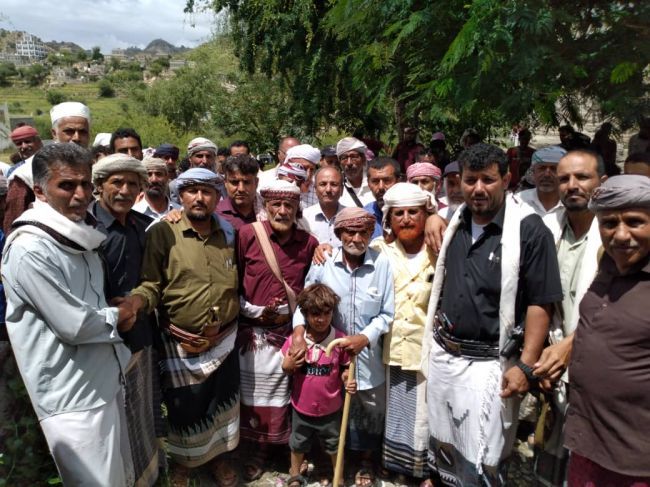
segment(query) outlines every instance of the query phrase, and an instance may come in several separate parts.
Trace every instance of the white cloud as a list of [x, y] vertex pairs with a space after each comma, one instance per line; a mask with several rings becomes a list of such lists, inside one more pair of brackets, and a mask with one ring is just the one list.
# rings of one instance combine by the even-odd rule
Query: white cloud
[[0, 9], [0, 27], [9, 30], [23, 30], [35, 35], [46, 41], [69, 41], [88, 49], [99, 45], [104, 53], [110, 53], [110, 49], [134, 46], [144, 48], [152, 39], [161, 38], [177, 46], [183, 45], [193, 47], [207, 40], [211, 37], [215, 22], [213, 13], [184, 14], [183, 10], [185, 2], [181, 0], [97, 0], [91, 3], [86, 0], [67, 0], [63, 2], [40, 0], [29, 2], [22, 0], [3, 0]]

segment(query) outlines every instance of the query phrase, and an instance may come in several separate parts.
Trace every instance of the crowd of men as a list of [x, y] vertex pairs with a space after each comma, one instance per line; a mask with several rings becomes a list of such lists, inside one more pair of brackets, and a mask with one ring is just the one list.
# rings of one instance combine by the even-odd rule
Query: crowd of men
[[[359, 487], [372, 487], [383, 477], [402, 485], [505, 485], [512, 448], [521, 429], [520, 404], [533, 404], [535, 475], [541, 485], [650, 485], [650, 306], [644, 300], [650, 290], [650, 126], [646, 120], [621, 175], [573, 130], [563, 135], [560, 145], [533, 150], [528, 130], [520, 131], [519, 146], [506, 152], [468, 130], [462, 151], [452, 159], [439, 132], [428, 149], [417, 141], [417, 130], [409, 127], [392, 157], [376, 154], [385, 148], [371, 139], [347, 137], [322, 150], [288, 136], [278, 142], [278, 165], [263, 172], [244, 141], [233, 142], [225, 153], [203, 136], [189, 141], [184, 162], [177, 147], [166, 143], [147, 151], [134, 128], [97, 136], [95, 150], [90, 151], [90, 109], [79, 102], [64, 102], [51, 109], [53, 143], [44, 146], [36, 129], [25, 125], [11, 132], [21, 160], [4, 171], [4, 247], [1, 272], [6, 300], [6, 330], [16, 362], [64, 485], [154, 485], [164, 473], [172, 486], [188, 485], [195, 468], [205, 466], [219, 486], [230, 487], [262, 477], [270, 456], [289, 444], [292, 456], [288, 487], [306, 486], [314, 438], [327, 438], [324, 447], [334, 463], [342, 393], [351, 394], [345, 457]], [[350, 376], [322, 355], [333, 338], [356, 365]], [[336, 400], [324, 405], [313, 391], [324, 386]], [[598, 142], [610, 151], [606, 132]]]

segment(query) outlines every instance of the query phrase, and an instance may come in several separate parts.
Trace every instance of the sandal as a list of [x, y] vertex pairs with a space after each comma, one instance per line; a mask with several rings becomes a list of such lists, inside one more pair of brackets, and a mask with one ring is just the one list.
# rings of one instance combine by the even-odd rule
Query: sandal
[[314, 470], [315, 468], [314, 464], [309, 462], [307, 459], [304, 459], [300, 466], [299, 471], [299, 475], [303, 477], [309, 477]]
[[210, 465], [210, 469], [213, 477], [218, 487], [236, 487], [239, 482], [239, 475], [229, 462], [224, 460], [218, 460]]
[[370, 469], [364, 468], [362, 467], [355, 475], [355, 487], [376, 487], [376, 478], [374, 472]]
[[307, 483], [307, 479], [301, 475], [297, 475], [289, 478], [286, 483], [286, 487], [306, 487]]
[[264, 472], [263, 467], [263, 460], [259, 457], [253, 457], [246, 460], [243, 464], [244, 473], [243, 474], [244, 479], [248, 482], [259, 480], [262, 476]]

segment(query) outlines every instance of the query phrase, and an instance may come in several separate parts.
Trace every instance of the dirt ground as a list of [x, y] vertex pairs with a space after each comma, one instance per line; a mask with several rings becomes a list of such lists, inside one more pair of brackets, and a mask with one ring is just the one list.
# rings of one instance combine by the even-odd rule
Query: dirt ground
[[[508, 475], [508, 485], [515, 487], [527, 487], [534, 484], [532, 465], [532, 451], [524, 442], [517, 442], [511, 458], [511, 462]], [[251, 483], [240, 482], [239, 486], [256, 487], [284, 487], [288, 481], [289, 456], [288, 449], [283, 457], [279, 454], [269, 460], [268, 469], [260, 479]], [[315, 469], [308, 479], [308, 487], [320, 487], [320, 481], [323, 476], [331, 480], [331, 468], [327, 457], [316, 455], [315, 459], [313, 455], [309, 459], [315, 464]], [[217, 485], [206, 469], [198, 469], [191, 485], [198, 487], [208, 487]], [[353, 465], [346, 465], [345, 486], [354, 486], [354, 474], [356, 470]], [[376, 487], [402, 487], [406, 484], [395, 483], [395, 478], [393, 476], [386, 479], [381, 479]], [[245, 452], [240, 452], [239, 457], [232, 462], [236, 465], [241, 465], [245, 459]], [[419, 482], [406, 483], [409, 487], [417, 487]], [[164, 479], [158, 484], [165, 487], [167, 484]]]

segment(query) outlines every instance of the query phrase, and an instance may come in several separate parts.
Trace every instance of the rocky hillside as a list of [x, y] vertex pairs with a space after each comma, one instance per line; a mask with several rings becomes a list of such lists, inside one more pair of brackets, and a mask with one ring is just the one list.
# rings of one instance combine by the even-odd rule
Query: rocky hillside
[[162, 39], [155, 39], [148, 44], [143, 50], [136, 47], [130, 47], [125, 50], [126, 55], [135, 55], [142, 52], [146, 54], [155, 55], [171, 55], [187, 51], [190, 49], [183, 46], [177, 47]]

